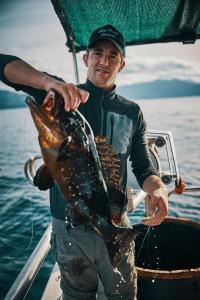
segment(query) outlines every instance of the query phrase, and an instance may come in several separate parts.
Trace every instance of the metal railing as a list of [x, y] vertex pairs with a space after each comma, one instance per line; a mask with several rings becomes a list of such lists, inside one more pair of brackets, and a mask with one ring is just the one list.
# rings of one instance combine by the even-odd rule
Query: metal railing
[[11, 288], [7, 294], [4, 300], [20, 300], [25, 299], [26, 296], [36, 276], [50, 249], [50, 239], [51, 229], [51, 225], [50, 223], [43, 235], [36, 247], [29, 258], [27, 262], [18, 276], [15, 281]]

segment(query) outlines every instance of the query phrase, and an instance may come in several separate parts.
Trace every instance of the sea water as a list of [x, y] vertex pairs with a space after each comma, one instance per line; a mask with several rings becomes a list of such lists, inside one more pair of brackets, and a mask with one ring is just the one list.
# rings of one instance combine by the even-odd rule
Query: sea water
[[[37, 141], [37, 134], [35, 129], [28, 108], [24, 109], [18, 109], [0, 110], [0, 223], [0, 299], [3, 299], [6, 293], [30, 255], [38, 241], [42, 235], [50, 221], [48, 192], [41, 192], [29, 184], [25, 179], [23, 170], [25, 161], [32, 156], [40, 153]], [[158, 130], [171, 130], [173, 134], [177, 155], [180, 174], [188, 185], [200, 186], [200, 97], [178, 98], [147, 100], [136, 101], [141, 107], [148, 125], [148, 129]], [[200, 222], [200, 193], [192, 193], [181, 195], [174, 195], [170, 197], [169, 208], [169, 216], [184, 217]], [[45, 283], [48, 278], [51, 262], [53, 259], [50, 253], [50, 258], [45, 264], [41, 272], [41, 278], [27, 299], [39, 299], [40, 289]], [[142, 203], [134, 212], [130, 214], [131, 221], [135, 223], [139, 222], [144, 215], [144, 204]]]

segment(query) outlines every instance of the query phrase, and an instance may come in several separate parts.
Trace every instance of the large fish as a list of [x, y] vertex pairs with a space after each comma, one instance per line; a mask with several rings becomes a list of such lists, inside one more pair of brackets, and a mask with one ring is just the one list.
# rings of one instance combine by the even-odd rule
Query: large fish
[[[126, 228], [113, 225], [112, 220], [110, 199], [108, 190], [103, 175], [101, 164], [96, 146], [98, 143], [100, 152], [106, 152], [111, 159], [107, 173], [113, 175], [110, 176], [103, 171], [109, 186], [109, 190], [114, 191], [119, 178], [119, 170], [117, 157], [113, 153], [108, 146], [104, 145], [102, 138], [96, 138], [96, 143], [91, 129], [89, 125], [82, 115], [77, 111], [66, 112], [64, 109], [63, 100], [56, 92], [50, 91], [47, 95], [42, 106], [38, 104], [29, 96], [26, 101], [32, 114], [34, 122], [39, 134], [38, 138], [43, 159], [51, 175], [55, 182], [59, 187], [65, 198], [70, 204], [70, 213], [68, 217], [72, 217], [72, 223], [88, 221], [102, 237], [107, 247], [111, 261], [114, 267], [117, 267], [124, 253], [131, 247], [131, 243], [137, 234], [133, 228]], [[114, 208], [113, 220], [116, 224], [120, 219], [121, 211]], [[116, 165], [114, 174], [111, 170], [113, 164]], [[102, 159], [102, 166], [107, 162]], [[119, 197], [121, 193], [116, 193]]]

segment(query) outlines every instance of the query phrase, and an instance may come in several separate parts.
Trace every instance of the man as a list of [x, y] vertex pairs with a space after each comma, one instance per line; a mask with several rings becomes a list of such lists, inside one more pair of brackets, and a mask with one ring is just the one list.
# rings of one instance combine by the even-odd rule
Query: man
[[[72, 84], [62, 82], [58, 78], [52, 77], [33, 68], [21, 60], [15, 57], [1, 55], [1, 65], [0, 74], [2, 81], [18, 90], [22, 90], [32, 95], [38, 103], [42, 103], [47, 91], [51, 88], [55, 90], [63, 96], [66, 111], [78, 109], [86, 117], [92, 128], [95, 136], [99, 135], [107, 138], [120, 159], [120, 188], [126, 198], [127, 159], [130, 157], [132, 164], [133, 171], [140, 185], [149, 196], [149, 202], [151, 217], [144, 219], [143, 223], [150, 226], [159, 225], [167, 215], [167, 193], [164, 185], [156, 173], [151, 163], [145, 136], [146, 126], [139, 106], [135, 103], [131, 102], [116, 94], [115, 79], [125, 65], [125, 48], [124, 37], [117, 29], [110, 25], [107, 25], [94, 31], [90, 37], [87, 50], [83, 57], [84, 64], [87, 68], [87, 82], [76, 87]], [[108, 256], [107, 250], [100, 236], [95, 233], [90, 226], [79, 225], [66, 232], [65, 225], [65, 214], [66, 202], [55, 186], [51, 191], [50, 207], [52, 215], [52, 246], [56, 253], [56, 257], [61, 273], [61, 286], [63, 293], [63, 299], [71, 300], [86, 299], [95, 299], [96, 295], [99, 277], [103, 285], [106, 296], [110, 300], [124, 299], [129, 300], [136, 299], [136, 278], [134, 266], [134, 256], [132, 251], [127, 252], [124, 256], [117, 271], [113, 269]], [[126, 213], [126, 207], [124, 205], [120, 225], [129, 225]]]

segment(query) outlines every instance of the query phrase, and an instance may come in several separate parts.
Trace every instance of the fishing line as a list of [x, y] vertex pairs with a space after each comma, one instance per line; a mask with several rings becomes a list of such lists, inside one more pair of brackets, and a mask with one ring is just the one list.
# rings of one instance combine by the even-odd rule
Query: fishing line
[[[25, 248], [16, 246], [12, 244], [11, 244], [4, 239], [4, 238], [0, 236], [0, 241], [7, 246], [11, 247], [12, 248], [17, 250], [21, 250], [25, 251], [29, 250], [32, 243], [34, 233], [33, 218], [33, 214], [31, 213], [31, 236], [27, 247]], [[30, 201], [31, 203], [31, 212], [33, 211], [33, 205], [32, 201]]]
[[[25, 247], [19, 247], [12, 244], [8, 242], [8, 239], [6, 239], [1, 236], [0, 237], [0, 241], [4, 244], [12, 248], [19, 250], [28, 251], [32, 243], [34, 233], [33, 214], [33, 204], [31, 196], [30, 199], [31, 197], [30, 206], [31, 206], [30, 208], [31, 230], [31, 234], [30, 239], [28, 243], [28, 246], [24, 248]], [[27, 156], [31, 156], [30, 155], [28, 152], [27, 145], [28, 145], [27, 140], [27, 132], [26, 128], [27, 120], [26, 118], [27, 114], [27, 109], [25, 109], [24, 116], [23, 115], [24, 127], [24, 144], [25, 154], [26, 152]], [[19, 189], [19, 185], [23, 182], [26, 182], [25, 178], [24, 178], [17, 183], [10, 189], [7, 192], [3, 197], [1, 200], [1, 202], [3, 198], [3, 200], [13, 191]], [[21, 197], [21, 194], [19, 197], [15, 199], [15, 201]], [[30, 195], [28, 192], [26, 194], [27, 196]]]
[[148, 226], [147, 230], [141, 244], [139, 249], [138, 252], [136, 259], [137, 262], [139, 257], [139, 256], [143, 247], [145, 241], [150, 230], [151, 226]]
[[[36, 144], [37, 143], [33, 143], [33, 139], [31, 139], [32, 145], [32, 149], [31, 153], [28, 149], [28, 142], [30, 135], [28, 135], [28, 132], [26, 124], [30, 123], [27, 121], [29, 117], [30, 120], [30, 114], [28, 109], [26, 108], [24, 115], [24, 144], [25, 152], [28, 158], [29, 157], [33, 155], [33, 151], [35, 153], [39, 152], [38, 151]], [[35, 129], [35, 127], [32, 127], [31, 130], [34, 131]]]
[[[145, 241], [147, 237], [147, 236], [149, 233], [151, 226], [148, 226], [148, 227], [143, 239], [139, 249], [138, 252], [136, 259], [137, 262], [139, 257], [139, 256], [143, 247]], [[156, 211], [156, 209], [155, 209], [152, 216], [154, 216]]]
[[[22, 179], [7, 191], [3, 196], [2, 198], [1, 196], [1, 201], [5, 199], [8, 194], [9, 196], [9, 192], [10, 193], [14, 190], [15, 190], [16, 187], [18, 187], [18, 185], [22, 183], [24, 180], [24, 182], [26, 181], [25, 178], [22, 178]], [[24, 128], [27, 128], [25, 127], [26, 119], [25, 121], [26, 117], [26, 111], [24, 114], [23, 120], [24, 118]], [[24, 140], [24, 145], [26, 145], [25, 142], [25, 137]], [[25, 130], [24, 132], [24, 138], [25, 136]]]
[[[28, 152], [28, 147], [27, 149], [28, 142], [27, 142], [28, 140], [27, 135], [28, 137], [28, 132], [26, 124], [28, 123], [27, 120], [27, 113], [28, 111], [27, 106], [24, 112], [24, 145], [25, 151], [27, 155], [27, 157], [31, 155]], [[31, 235], [28, 246], [23, 250], [28, 250], [30, 248], [33, 238], [34, 232], [33, 215], [34, 215], [33, 211], [34, 207], [33, 209], [33, 204], [32, 197], [29, 198], [31, 198], [30, 203], [31, 206], [30, 210], [31, 214], [30, 212], [31, 222]], [[35, 150], [36, 150], [35, 144], [34, 146]], [[30, 113], [29, 116], [30, 118]]]
[[10, 193], [11, 192], [15, 190], [18, 190], [19, 186], [19, 184], [23, 182], [24, 181], [25, 182], [26, 181], [24, 177], [23, 179], [22, 179], [11, 188], [2, 196], [4, 197], [1, 197], [1, 201], [5, 199], [7, 195], [8, 196]]

